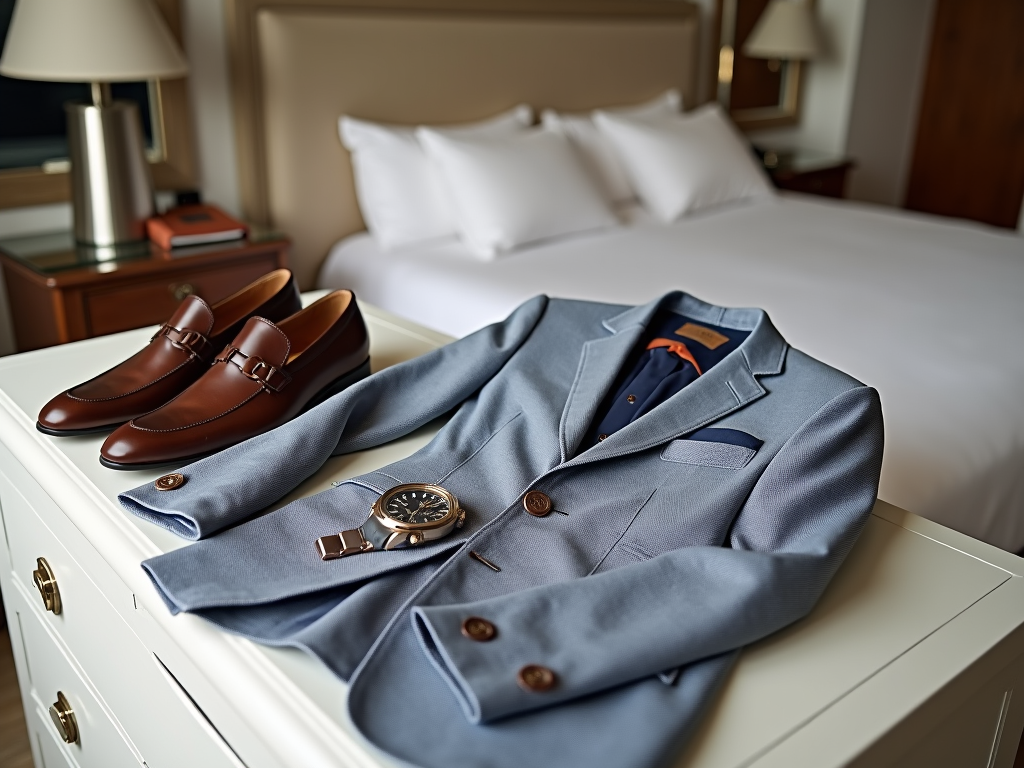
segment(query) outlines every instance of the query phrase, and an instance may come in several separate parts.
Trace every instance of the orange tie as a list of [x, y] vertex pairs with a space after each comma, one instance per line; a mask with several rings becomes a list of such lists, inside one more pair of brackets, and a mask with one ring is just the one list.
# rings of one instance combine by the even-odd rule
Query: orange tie
[[692, 363], [698, 374], [702, 374], [700, 367], [686, 346], [681, 342], [663, 338], [657, 338], [648, 343], [647, 350], [658, 348], [667, 348], [669, 352], [675, 354], [681, 358]]

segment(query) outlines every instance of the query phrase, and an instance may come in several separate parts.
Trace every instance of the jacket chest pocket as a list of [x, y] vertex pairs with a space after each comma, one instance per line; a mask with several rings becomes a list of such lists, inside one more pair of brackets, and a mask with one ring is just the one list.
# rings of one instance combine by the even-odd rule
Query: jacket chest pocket
[[733, 444], [680, 439], [669, 443], [661, 453], [661, 458], [666, 461], [698, 466], [715, 467], [725, 469], [743, 469], [758, 452], [751, 448]]

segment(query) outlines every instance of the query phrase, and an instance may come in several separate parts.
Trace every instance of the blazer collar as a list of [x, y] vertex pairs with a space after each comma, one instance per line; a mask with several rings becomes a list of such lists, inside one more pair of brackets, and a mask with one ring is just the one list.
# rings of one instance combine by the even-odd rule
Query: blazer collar
[[[677, 290], [647, 304], [631, 308], [602, 322], [611, 335], [591, 340], [584, 345], [576, 375], [560, 423], [560, 445], [563, 463], [578, 464], [644, 450], [680, 436], [718, 419], [766, 394], [755, 377], [780, 373], [788, 346], [762, 309], [726, 308], [708, 304]], [[667, 401], [612, 435], [604, 441], [567, 462], [582, 440], [604, 397], [653, 316], [661, 308], [712, 324], [751, 332], [741, 345], [710, 370]]]

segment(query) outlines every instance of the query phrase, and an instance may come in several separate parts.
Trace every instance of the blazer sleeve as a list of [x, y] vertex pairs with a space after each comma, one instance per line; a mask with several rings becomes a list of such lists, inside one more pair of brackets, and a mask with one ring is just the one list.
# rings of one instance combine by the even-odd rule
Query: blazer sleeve
[[357, 383], [286, 424], [181, 469], [187, 482], [170, 493], [157, 491], [151, 483], [120, 494], [119, 502], [130, 512], [187, 539], [201, 539], [242, 520], [281, 498], [319, 469], [330, 456], [367, 449], [404, 436], [461, 404], [495, 375], [527, 339], [547, 307], [547, 296], [540, 295], [520, 305], [507, 319], [419, 357], [385, 369]]
[[[883, 447], [882, 416], [876, 391], [862, 386], [837, 395], [801, 426], [765, 469], [734, 523], [729, 547], [687, 547], [598, 575], [542, 586], [470, 604], [414, 608], [412, 620], [425, 653], [456, 694], [471, 722], [485, 722], [571, 699], [647, 677], [752, 643], [807, 615], [854, 544], [875, 502]], [[517, 671], [527, 664], [540, 664], [555, 672], [556, 686], [543, 693], [525, 691], [516, 683]], [[471, 642], [461, 636], [461, 623], [471, 615], [492, 621], [498, 634], [493, 642]]]

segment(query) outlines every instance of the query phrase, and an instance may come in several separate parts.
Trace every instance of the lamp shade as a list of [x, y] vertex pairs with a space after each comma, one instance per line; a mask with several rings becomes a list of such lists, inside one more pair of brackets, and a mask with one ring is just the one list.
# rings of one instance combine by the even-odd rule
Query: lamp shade
[[822, 47], [811, 9], [806, 3], [795, 0], [771, 0], [748, 37], [743, 50], [748, 57], [757, 58], [797, 60], [812, 59], [819, 55]]
[[115, 82], [179, 77], [187, 74], [187, 63], [180, 49], [151, 0], [17, 0], [0, 64], [0, 74], [23, 79], [70, 82]]

